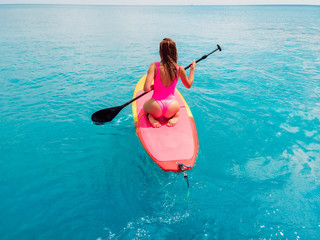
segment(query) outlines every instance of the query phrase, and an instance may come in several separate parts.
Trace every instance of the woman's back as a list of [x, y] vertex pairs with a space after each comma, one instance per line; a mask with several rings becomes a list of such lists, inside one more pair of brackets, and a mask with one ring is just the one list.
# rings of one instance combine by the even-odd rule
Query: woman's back
[[[164, 87], [168, 87], [173, 83], [175, 79], [171, 79], [170, 75], [169, 74], [165, 69], [164, 65], [161, 62], [159, 63], [160, 67], [159, 65], [160, 71], [160, 76], [161, 82]], [[177, 72], [179, 72], [178, 69], [179, 69], [177, 64], [176, 66], [177, 70]], [[158, 72], [156, 72], [155, 77], [157, 73]]]
[[170, 78], [169, 74], [165, 70], [161, 63], [157, 62], [156, 65], [156, 74], [154, 80], [154, 92], [152, 97], [156, 100], [161, 100], [169, 98], [174, 96], [175, 88], [178, 80], [179, 74], [179, 67], [177, 64], [176, 69], [177, 74], [173, 80], [171, 79]]

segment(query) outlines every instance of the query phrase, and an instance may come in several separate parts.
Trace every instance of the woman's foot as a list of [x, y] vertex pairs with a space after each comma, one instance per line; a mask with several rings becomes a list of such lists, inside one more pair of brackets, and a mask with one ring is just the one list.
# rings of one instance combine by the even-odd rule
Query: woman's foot
[[160, 128], [161, 126], [160, 122], [156, 119], [150, 114], [147, 114], [147, 117], [149, 121], [154, 128]]
[[169, 119], [166, 125], [169, 127], [173, 127], [177, 124], [179, 117], [179, 112], [177, 112], [173, 117]]

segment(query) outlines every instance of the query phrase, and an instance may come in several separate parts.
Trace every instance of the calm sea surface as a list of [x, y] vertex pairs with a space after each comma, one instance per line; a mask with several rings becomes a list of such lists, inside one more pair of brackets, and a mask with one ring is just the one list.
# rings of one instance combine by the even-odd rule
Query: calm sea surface
[[[157, 7], [1, 5], [0, 10], [0, 232], [1, 239], [84, 239], [88, 240], [129, 239], [295, 239], [317, 240], [320, 234], [320, 6], [248, 6], [244, 7], [202, 6]], [[176, 40], [179, 54], [179, 63], [184, 66], [221, 45], [223, 52], [217, 52], [197, 65], [194, 86], [188, 91], [180, 82], [178, 86], [193, 112], [199, 136], [199, 154], [194, 168], [189, 173], [190, 188], [188, 192], [182, 174], [162, 171], [147, 155], [135, 134], [131, 107], [125, 108], [111, 123], [101, 126], [93, 125], [90, 119], [92, 113], [100, 109], [120, 105], [130, 100], [136, 83], [145, 74], [151, 62], [159, 60], [158, 45], [164, 36]]]

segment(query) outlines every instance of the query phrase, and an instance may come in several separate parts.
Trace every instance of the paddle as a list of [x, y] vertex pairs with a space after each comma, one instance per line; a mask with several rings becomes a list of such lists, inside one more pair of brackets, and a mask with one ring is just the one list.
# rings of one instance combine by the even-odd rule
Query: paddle
[[[148, 93], [149, 92], [144, 92], [144, 93], [140, 95], [126, 103], [120, 106], [109, 108], [103, 109], [98, 111], [93, 114], [91, 118], [94, 123], [97, 124], [103, 124], [112, 120], [113, 120], [120, 111], [125, 107], [141, 97]], [[221, 49], [219, 45], [217, 45], [217, 48], [211, 52], [201, 57], [200, 59], [196, 60], [196, 64], [197, 63], [202, 60], [207, 58], [208, 56], [217, 51], [221, 51]], [[185, 70], [189, 68], [190, 68], [191, 64], [189, 64], [185, 69]]]

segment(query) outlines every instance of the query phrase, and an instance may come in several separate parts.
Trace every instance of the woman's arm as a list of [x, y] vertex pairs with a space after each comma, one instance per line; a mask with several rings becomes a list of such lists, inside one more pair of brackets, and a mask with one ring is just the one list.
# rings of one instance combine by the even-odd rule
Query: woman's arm
[[179, 72], [180, 75], [179, 75], [182, 81], [182, 82], [186, 88], [190, 88], [191, 87], [194, 80], [194, 72], [196, 65], [195, 59], [191, 64], [190, 68], [190, 72], [188, 77], [187, 77], [185, 69], [182, 67], [178, 68], [180, 69]]
[[152, 82], [154, 81], [155, 71], [156, 67], [155, 69], [155, 63], [152, 63], [149, 68], [148, 71], [146, 79], [144, 86], [144, 91], [146, 92], [148, 92], [154, 89], [153, 88]]

